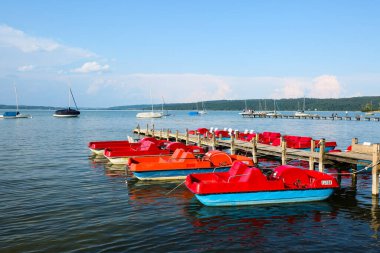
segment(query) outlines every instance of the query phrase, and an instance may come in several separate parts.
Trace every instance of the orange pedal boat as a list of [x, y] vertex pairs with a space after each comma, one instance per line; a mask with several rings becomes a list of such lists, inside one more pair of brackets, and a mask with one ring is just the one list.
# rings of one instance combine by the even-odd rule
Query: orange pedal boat
[[180, 179], [185, 179], [187, 175], [196, 173], [219, 172], [228, 171], [234, 161], [240, 161], [250, 166], [254, 165], [251, 158], [239, 155], [231, 155], [224, 152], [215, 150], [207, 152], [202, 158], [197, 158], [192, 152], [186, 152], [182, 149], [177, 149], [171, 156], [149, 157], [139, 157], [129, 158], [128, 164], [129, 166], [129, 170], [132, 171], [136, 178], [143, 180], [157, 180]]

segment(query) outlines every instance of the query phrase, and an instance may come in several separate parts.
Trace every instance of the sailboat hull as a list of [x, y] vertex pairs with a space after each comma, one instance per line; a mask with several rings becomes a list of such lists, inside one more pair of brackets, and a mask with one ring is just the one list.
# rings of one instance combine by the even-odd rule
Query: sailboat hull
[[0, 115], [0, 118], [7, 119], [12, 119], [27, 118], [31, 118], [33, 117], [29, 114], [20, 114], [16, 116], [8, 116]]
[[140, 112], [142, 113], [137, 113], [136, 117], [139, 118], [160, 118], [164, 115], [160, 112]]
[[65, 109], [54, 111], [56, 112], [52, 115], [55, 117], [66, 117], [64, 118], [71, 117], [78, 117], [80, 114], [81, 113], [77, 110], [72, 109], [68, 108], [70, 109]]

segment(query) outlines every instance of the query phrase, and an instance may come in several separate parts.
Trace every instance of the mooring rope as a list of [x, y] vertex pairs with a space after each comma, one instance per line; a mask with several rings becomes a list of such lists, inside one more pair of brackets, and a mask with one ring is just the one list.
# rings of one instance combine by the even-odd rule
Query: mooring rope
[[182, 182], [171, 190], [164, 195], [167, 195], [169, 194], [175, 190], [183, 184], [186, 182], [184, 181]]
[[380, 164], [380, 160], [379, 162], [373, 165], [372, 164], [372, 163], [368, 165], [362, 169], [354, 172], [348, 173], [328, 173], [326, 174], [341, 175], [352, 175], [360, 173], [360, 172], [368, 170], [370, 168], [372, 168]]

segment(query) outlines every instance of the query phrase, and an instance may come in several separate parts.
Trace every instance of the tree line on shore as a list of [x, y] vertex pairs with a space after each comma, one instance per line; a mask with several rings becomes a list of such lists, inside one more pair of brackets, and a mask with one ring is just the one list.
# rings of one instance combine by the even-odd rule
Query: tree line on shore
[[[364, 112], [380, 110], [380, 96], [367, 96], [365, 97], [339, 98], [336, 99], [332, 98], [323, 99], [313, 98], [302, 98], [280, 99], [257, 99], [235, 100], [226, 100], [204, 101], [203, 104], [206, 110], [227, 110], [240, 111], [246, 108], [257, 111], [266, 110], [289, 111], [303, 110], [303, 104], [305, 104], [305, 110], [314, 111], [362, 111]], [[155, 110], [161, 110], [162, 106], [164, 106], [164, 110], [191, 110], [202, 109], [202, 102], [189, 103], [172, 103], [163, 105], [161, 104], [154, 105]], [[130, 105], [102, 108], [86, 108], [90, 109], [127, 110], [137, 109], [138, 110], [151, 110], [151, 105], [145, 104], [141, 104], [139, 105]], [[57, 107], [41, 106], [34, 106], [20, 105], [18, 109], [49, 110], [55, 110]], [[12, 110], [16, 107], [13, 105], [0, 105], [0, 109], [7, 110]]]
[[[368, 96], [366, 97], [340, 98], [335, 99], [331, 98], [326, 99], [310, 98], [275, 99], [277, 100], [269, 99], [257, 99], [235, 100], [225, 100], [207, 101], [203, 102], [204, 106], [207, 110], [234, 110], [239, 111], [246, 108], [258, 111], [265, 110], [274, 110], [274, 106], [276, 106], [275, 110], [280, 111], [291, 111], [302, 110], [304, 102], [305, 100], [305, 110], [329, 111], [373, 111], [380, 110], [380, 96]], [[173, 103], [164, 105], [165, 110], [196, 110], [197, 108], [202, 109], [202, 102], [196, 102], [192, 103]], [[130, 105], [126, 106], [120, 106], [108, 108], [109, 109], [119, 110], [136, 109], [151, 110], [151, 105]], [[160, 110], [162, 105], [160, 104], [153, 105], [156, 110]]]

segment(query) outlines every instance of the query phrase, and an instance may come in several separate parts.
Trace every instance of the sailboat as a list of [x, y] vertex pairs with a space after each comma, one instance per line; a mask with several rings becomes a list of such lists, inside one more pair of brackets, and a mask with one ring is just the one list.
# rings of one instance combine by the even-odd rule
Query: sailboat
[[294, 116], [303, 117], [314, 117], [319, 115], [315, 114], [310, 114], [305, 112], [305, 96], [303, 99], [303, 109], [301, 110], [298, 109], [295, 113]]
[[277, 111], [276, 101], [275, 99], [273, 100], [274, 104], [274, 110], [271, 112], [269, 112], [265, 115], [270, 116], [278, 116], [282, 114]]
[[164, 100], [163, 95], [162, 98], [162, 116], [164, 117], [172, 115], [168, 112], [168, 110], [164, 110], [165, 101]]
[[196, 102], [196, 109], [197, 110], [188, 112], [188, 115], [191, 116], [199, 116], [200, 115], [198, 107], [198, 102]]
[[[79, 109], [78, 108], [74, 97], [72, 91], [70, 87], [69, 90], [68, 103], [68, 107], [69, 108], [65, 109], [56, 110], [54, 114], [52, 115], [55, 117], [60, 117], [64, 118], [73, 117], [78, 117], [80, 113]], [[72, 109], [71, 106], [71, 97], [73, 101], [76, 109]]]
[[373, 107], [372, 102], [372, 100], [371, 100], [369, 105], [367, 109], [369, 109], [365, 111], [365, 115], [369, 116], [374, 115]]
[[238, 113], [244, 117], [245, 116], [247, 116], [254, 115], [254, 111], [250, 109], [247, 108], [247, 102], [248, 101], [244, 100], [245, 104], [245, 108], [242, 110], [243, 111]]
[[14, 84], [14, 88], [16, 99], [16, 111], [8, 111], [3, 113], [5, 114], [1, 115], [0, 114], [0, 118], [9, 119], [27, 118], [31, 118], [33, 117], [29, 114], [22, 114], [19, 112], [18, 99], [17, 90], [15, 85]]
[[201, 103], [202, 105], [202, 110], [198, 111], [199, 114], [204, 115], [202, 114], [207, 114], [208, 113], [206, 109], [205, 108], [203, 100]]
[[152, 110], [149, 112], [141, 112], [136, 114], [136, 117], [139, 118], [162, 118], [163, 116], [163, 112], [154, 112], [153, 104], [152, 99], [151, 90], [150, 92], [151, 102]]

